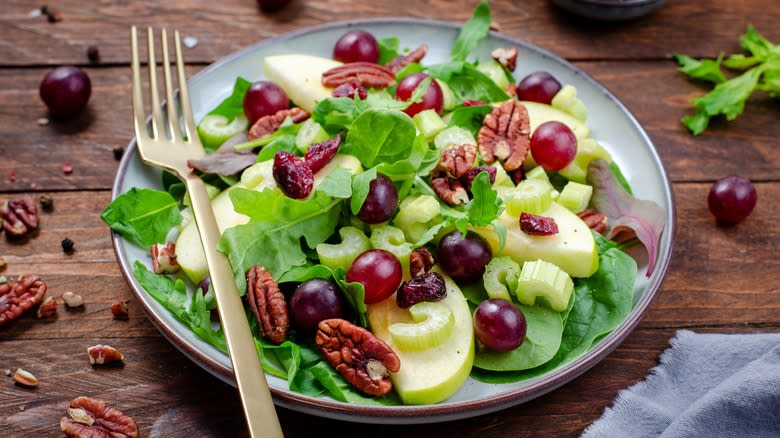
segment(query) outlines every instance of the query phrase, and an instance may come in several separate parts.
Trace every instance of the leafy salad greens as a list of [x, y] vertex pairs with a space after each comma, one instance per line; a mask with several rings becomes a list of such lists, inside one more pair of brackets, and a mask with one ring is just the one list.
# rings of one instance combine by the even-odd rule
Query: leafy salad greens
[[[471, 311], [494, 294], [496, 281], [524, 316], [528, 328], [522, 344], [508, 351], [493, 351], [477, 340], [470, 375], [477, 380], [494, 383], [515, 382], [544, 374], [578, 357], [624, 321], [632, 309], [636, 262], [621, 250], [622, 246], [593, 232], [576, 215], [589, 206], [604, 214], [614, 226], [610, 234], [635, 235], [648, 251], [650, 276], [664, 224], [662, 209], [649, 201], [636, 200], [615, 162], [593, 138], [578, 138], [578, 152], [571, 165], [559, 172], [546, 171], [529, 155], [524, 164], [525, 179], [539, 182], [551, 212], [558, 211], [562, 232], [581, 231], [575, 240], [592, 243], [592, 252], [584, 251], [575, 267], [588, 275], [570, 275], [558, 266], [552, 267], [572, 285], [548, 288], [535, 303], [512, 297], [524, 275], [519, 269], [529, 259], [514, 257], [518, 244], [543, 253], [554, 237], [528, 236], [510, 210], [526, 181], [516, 183], [499, 163], [481, 167], [468, 186], [468, 203], [453, 206], [443, 201], [432, 186], [431, 177], [447, 148], [475, 142], [484, 120], [499, 103], [512, 99], [505, 84], [516, 82], [511, 72], [497, 62], [469, 59], [487, 35], [491, 19], [488, 3], [481, 2], [456, 39], [448, 62], [431, 65], [411, 62], [396, 73], [396, 81], [419, 71], [428, 74], [406, 101], [396, 99], [391, 89], [369, 89], [366, 97], [327, 97], [318, 100], [308, 121], [295, 123], [289, 118], [273, 133], [247, 141], [246, 125], [231, 123], [244, 117], [242, 102], [252, 82], [238, 76], [231, 95], [208, 114], [224, 118], [225, 126], [238, 126], [234, 138], [209, 149], [217, 160], [213, 171], [201, 174], [213, 191], [213, 207], [231, 218], [223, 230], [218, 249], [229, 257], [240, 294], [246, 294], [246, 270], [261, 264], [285, 290], [310, 279], [326, 279], [337, 285], [349, 307], [349, 318], [359, 326], [371, 328], [364, 284], [347, 280], [345, 265], [326, 263], [322, 248], [378, 247], [378, 230], [397, 232], [401, 239], [384, 245], [404, 263], [407, 276], [410, 252], [417, 248], [434, 248], [443, 235], [453, 231], [481, 233], [491, 244], [494, 253], [515, 266], [494, 279], [489, 269], [483, 282], [459, 284]], [[177, 255], [183, 257], [184, 234], [195, 230], [182, 186], [165, 175], [162, 190], [134, 188], [113, 200], [100, 216], [111, 228], [133, 244], [144, 247], [168, 241], [178, 234]], [[293, 330], [278, 346], [257, 335], [255, 347], [267, 373], [288, 380], [290, 390], [313, 396], [326, 395], [342, 402], [382, 405], [403, 404], [397, 392], [374, 398], [359, 392], [323, 359], [310, 336]], [[149, 294], [197, 336], [220, 351], [226, 352], [224, 334], [210, 316], [216, 305], [212, 290], [202, 285], [193, 292], [188, 282], [198, 283], [209, 273], [201, 267], [182, 265], [185, 275], [160, 275], [149, 270], [147, 262], [135, 261], [132, 274]], [[314, 190], [304, 199], [292, 199], [278, 190], [271, 164], [279, 152], [302, 156], [311, 145], [338, 136], [340, 144], [335, 160], [314, 175]], [[356, 218], [370, 195], [372, 184], [382, 175], [392, 180], [401, 204], [390, 222], [370, 226]], [[433, 83], [447, 91], [448, 100], [441, 115], [430, 110], [426, 118], [409, 115], [403, 111], [422, 100]], [[552, 106], [528, 103], [529, 109], [580, 124], [587, 133], [581, 109], [575, 112], [554, 99]], [[378, 40], [379, 64], [386, 64], [400, 55], [401, 40], [393, 37]], [[566, 293], [565, 310], [551, 305], [551, 293]], [[720, 81], [707, 64], [700, 76]], [[254, 334], [258, 332], [254, 314], [246, 310]], [[318, 141], [300, 142], [310, 132], [316, 132]], [[200, 252], [199, 240], [186, 251]], [[545, 280], [533, 277], [525, 283]]]

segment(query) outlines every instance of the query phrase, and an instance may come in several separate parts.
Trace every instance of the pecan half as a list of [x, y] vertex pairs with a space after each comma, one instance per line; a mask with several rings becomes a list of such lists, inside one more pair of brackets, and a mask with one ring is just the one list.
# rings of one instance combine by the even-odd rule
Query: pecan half
[[150, 252], [154, 273], [161, 274], [174, 273], [178, 271], [180, 267], [176, 259], [175, 250], [175, 242], [170, 241], [165, 244], [154, 243], [150, 248]]
[[120, 319], [125, 320], [129, 319], [128, 304], [128, 300], [119, 300], [121, 301], [114, 302], [111, 307], [111, 312], [115, 320], [116, 319]]
[[319, 323], [315, 339], [317, 345], [326, 361], [332, 365], [348, 382], [364, 393], [374, 396], [381, 396], [387, 394], [393, 387], [388, 373], [400, 371], [401, 361], [388, 345], [369, 331], [342, 319], [327, 319]]
[[271, 342], [278, 344], [284, 340], [289, 324], [288, 310], [284, 297], [272, 275], [261, 266], [254, 266], [246, 273], [247, 283], [247, 292], [250, 308], [258, 323], [258, 329], [260, 336], [267, 336]]
[[138, 438], [138, 427], [134, 419], [111, 407], [104, 401], [82, 396], [74, 399], [70, 402], [70, 406], [67, 410], [68, 416], [60, 418], [60, 428], [67, 436], [82, 438]]
[[31, 233], [37, 229], [39, 222], [36, 205], [32, 199], [28, 197], [23, 197], [19, 199], [8, 201], [4, 206], [2, 212], [3, 228], [9, 237], [23, 237]]
[[459, 178], [465, 175], [473, 166], [477, 157], [477, 150], [476, 145], [468, 144], [450, 147], [442, 151], [439, 163], [434, 170], [434, 173], [442, 172], [453, 178]]
[[592, 230], [598, 233], [603, 234], [605, 233], [608, 227], [608, 219], [604, 214], [593, 209], [587, 209], [577, 214], [585, 223]]
[[327, 71], [322, 74], [322, 84], [327, 87], [336, 87], [353, 79], [365, 87], [384, 88], [392, 86], [395, 82], [395, 74], [386, 67], [378, 64], [367, 62], [354, 62], [341, 65], [333, 68]]
[[478, 133], [478, 146], [481, 157], [487, 163], [492, 163], [497, 159], [501, 161], [505, 170], [512, 171], [520, 167], [530, 148], [530, 124], [528, 112], [524, 105], [514, 100], [509, 100], [496, 107], [492, 112], [485, 116], [483, 124]]
[[272, 134], [279, 129], [287, 117], [290, 117], [293, 123], [299, 123], [308, 119], [311, 115], [306, 111], [298, 107], [277, 111], [276, 113], [264, 116], [258, 119], [249, 130], [246, 137], [249, 141]]
[[461, 182], [456, 179], [445, 177], [432, 178], [431, 183], [431, 187], [442, 200], [452, 206], [467, 204], [469, 201], [468, 193], [461, 183]]
[[410, 276], [414, 278], [426, 273], [435, 265], [435, 261], [430, 251], [426, 247], [421, 247], [413, 250], [410, 254]]
[[46, 318], [50, 318], [55, 316], [57, 312], [57, 302], [52, 296], [47, 296], [39, 307], [37, 312], [37, 316], [39, 319]]
[[42, 302], [47, 290], [47, 284], [36, 276], [26, 275], [21, 277], [15, 282], [0, 283], [0, 326], [15, 320], [25, 312], [34, 306]]
[[418, 63], [426, 56], [428, 49], [428, 44], [423, 44], [407, 54], [400, 54], [397, 56], [387, 64], [387, 69], [395, 74], [408, 65], [414, 63]]
[[112, 346], [99, 344], [87, 348], [88, 355], [90, 364], [95, 365], [106, 365], [115, 362], [123, 361], [124, 357], [122, 353]]
[[511, 72], [515, 71], [518, 54], [518, 50], [515, 46], [510, 48], [497, 48], [491, 52], [491, 56], [506, 69]]

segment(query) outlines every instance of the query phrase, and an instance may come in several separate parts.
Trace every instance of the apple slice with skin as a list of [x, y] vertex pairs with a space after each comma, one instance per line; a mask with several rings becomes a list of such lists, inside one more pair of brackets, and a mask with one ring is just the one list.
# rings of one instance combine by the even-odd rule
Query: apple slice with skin
[[267, 79], [280, 86], [294, 103], [305, 110], [311, 112], [318, 101], [331, 97], [332, 89], [322, 86], [322, 74], [328, 70], [343, 64], [333, 59], [309, 55], [294, 54], [270, 56], [264, 59], [264, 74]]
[[[215, 217], [220, 233], [229, 228], [249, 222], [248, 217], [236, 212], [230, 199], [229, 192], [237, 187], [260, 191], [277, 186], [272, 174], [273, 159], [252, 165], [242, 173], [241, 181], [223, 191], [211, 201]], [[196, 284], [208, 275], [208, 269], [198, 232], [194, 222], [190, 222], [183, 227], [176, 242], [176, 249], [177, 261], [188, 278]], [[338, 168], [344, 168], [354, 175], [362, 171], [361, 163], [354, 156], [339, 154], [315, 175], [314, 184], [315, 188], [329, 173]]]
[[443, 274], [447, 291], [447, 296], [436, 304], [449, 306], [455, 320], [449, 337], [437, 346], [418, 351], [401, 348], [394, 344], [389, 328], [393, 323], [415, 323], [409, 311], [398, 307], [396, 303], [395, 295], [379, 303], [368, 305], [367, 317], [373, 333], [388, 344], [400, 358], [401, 366], [399, 372], [390, 374], [394, 387], [404, 404], [432, 404], [446, 399], [458, 390], [470, 373], [474, 358], [474, 338], [471, 313], [465, 298], [458, 286], [447, 276]]

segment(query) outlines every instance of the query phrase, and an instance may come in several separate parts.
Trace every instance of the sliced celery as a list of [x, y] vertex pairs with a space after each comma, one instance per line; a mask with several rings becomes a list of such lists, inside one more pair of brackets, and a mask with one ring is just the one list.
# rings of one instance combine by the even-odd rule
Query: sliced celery
[[477, 66], [477, 70], [489, 77], [497, 86], [503, 90], [506, 90], [509, 83], [509, 81], [503, 67], [495, 60], [491, 59], [491, 60], [480, 61]]
[[542, 303], [557, 312], [564, 311], [567, 307], [573, 291], [573, 281], [567, 273], [554, 264], [541, 260], [525, 262], [517, 282], [516, 295], [519, 302], [529, 306], [534, 305], [539, 297]]
[[296, 136], [295, 141], [296, 146], [300, 151], [305, 153], [312, 144], [324, 142], [330, 138], [329, 134], [325, 130], [325, 129], [311, 118], [303, 122]]
[[546, 181], [547, 183], [551, 183], [549, 177], [543, 167], [537, 166], [532, 169], [526, 172], [525, 178], [529, 180], [535, 180]]
[[414, 223], [426, 223], [440, 215], [440, 204], [433, 196], [427, 195], [412, 195], [406, 197], [401, 203], [397, 214], [393, 221], [396, 226], [402, 229]]
[[419, 302], [408, 309], [414, 323], [393, 323], [388, 328], [394, 344], [402, 349], [418, 351], [432, 348], [442, 344], [452, 335], [455, 321], [451, 308], [446, 303], [432, 302]]
[[338, 231], [343, 241], [338, 244], [332, 244], [322, 243], [316, 246], [316, 250], [321, 264], [334, 269], [340, 267], [347, 270], [357, 256], [371, 248], [370, 240], [358, 229], [353, 227], [343, 227]]
[[503, 256], [501, 257], [495, 257], [489, 262], [483, 275], [483, 284], [487, 293], [490, 298], [501, 298], [511, 302], [510, 290], [512, 292], [517, 289], [517, 281], [520, 271], [520, 266], [513, 260], [509, 257]]
[[217, 149], [227, 140], [233, 136], [248, 129], [248, 120], [243, 116], [237, 116], [230, 123], [226, 117], [219, 115], [206, 115], [200, 122], [197, 127], [198, 134], [204, 147], [208, 149]]
[[571, 211], [576, 214], [584, 210], [588, 207], [593, 192], [593, 188], [589, 185], [583, 184], [571, 181], [566, 184], [561, 192], [557, 202]]
[[560, 89], [553, 98], [551, 102], [551, 106], [569, 114], [583, 122], [587, 120], [587, 111], [584, 104], [577, 96], [577, 92], [575, 87], [567, 84]]
[[434, 137], [434, 144], [437, 149], [442, 150], [454, 145], [472, 144], [476, 145], [476, 140], [471, 132], [458, 126], [452, 126], [443, 130]]
[[510, 198], [507, 203], [507, 212], [512, 216], [519, 217], [521, 213], [539, 214], [547, 210], [550, 206], [552, 202], [551, 194], [553, 189], [552, 185], [548, 182], [535, 179], [527, 179], [520, 182], [513, 191]]
[[599, 158], [611, 163], [612, 158], [608, 151], [593, 139], [589, 138], [578, 140], [577, 151], [574, 160], [558, 172], [558, 173], [571, 181], [582, 183], [586, 183], [587, 170], [591, 160]]
[[496, 169], [496, 175], [493, 187], [515, 187], [515, 185], [511, 178], [507, 173], [499, 162], [496, 162], [490, 165]]
[[406, 241], [404, 232], [400, 229], [389, 225], [384, 225], [373, 229], [370, 238], [370, 242], [373, 248], [386, 250], [395, 255], [401, 264], [404, 278], [409, 278], [409, 262], [411, 250], [411, 244]]
[[429, 142], [433, 140], [436, 135], [446, 128], [446, 125], [433, 108], [428, 110], [425, 110], [418, 113], [413, 117], [413, 121], [418, 130]]

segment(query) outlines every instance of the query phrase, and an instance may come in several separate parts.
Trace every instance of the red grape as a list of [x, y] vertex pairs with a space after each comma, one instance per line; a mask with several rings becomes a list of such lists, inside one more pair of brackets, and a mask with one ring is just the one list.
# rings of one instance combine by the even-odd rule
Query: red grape
[[278, 111], [288, 109], [290, 105], [288, 97], [284, 91], [277, 85], [268, 81], [258, 81], [253, 83], [247, 91], [244, 98], [243, 104], [244, 112], [250, 124], [253, 124], [260, 118], [267, 115], [274, 114]]
[[370, 183], [368, 195], [356, 217], [369, 224], [375, 224], [387, 221], [395, 211], [398, 205], [398, 192], [392, 181], [386, 175], [378, 174], [376, 178]]
[[379, 59], [379, 51], [377, 41], [373, 35], [363, 30], [352, 30], [341, 36], [337, 41], [334, 47], [333, 54], [333, 58], [344, 63], [363, 62], [377, 63]]
[[524, 340], [527, 328], [525, 317], [519, 309], [509, 302], [503, 299], [488, 299], [480, 304], [475, 312], [473, 321], [476, 336], [487, 348], [497, 351], [508, 351], [518, 347]]
[[402, 269], [399, 260], [390, 252], [378, 249], [374, 249], [363, 252], [355, 259], [346, 274], [346, 282], [358, 282], [363, 284], [365, 292], [364, 303], [369, 304], [378, 303], [392, 295], [400, 285], [402, 278]]
[[483, 274], [487, 265], [492, 258], [492, 251], [487, 241], [476, 233], [469, 231], [464, 239], [457, 229], [444, 236], [440, 241], [437, 249], [436, 258], [444, 272], [456, 280], [466, 282], [479, 279]]
[[749, 180], [745, 178], [737, 176], [729, 176], [718, 180], [713, 185], [708, 196], [708, 206], [713, 215], [721, 222], [735, 224], [740, 222], [747, 218], [753, 210], [757, 202], [757, 193], [755, 188]]
[[91, 83], [90, 79], [86, 73], [76, 67], [70, 66], [62, 66], [54, 69], [45, 76], [40, 85], [39, 92], [41, 98], [47, 106], [51, 115], [55, 117], [67, 117], [72, 116], [78, 113], [86, 106], [91, 94]]
[[333, 282], [322, 279], [311, 279], [300, 284], [293, 293], [290, 300], [290, 311], [293, 321], [298, 328], [307, 332], [315, 331], [320, 321], [332, 318], [342, 318], [344, 314], [344, 300], [341, 292]]
[[576, 137], [570, 128], [566, 125], [557, 121], [548, 121], [538, 126], [531, 137], [531, 152], [534, 159], [537, 163], [547, 170], [557, 171], [567, 166], [575, 157], [577, 150], [577, 142]]
[[[443, 95], [440, 85], [434, 80], [432, 80], [421, 102], [412, 104], [403, 111], [411, 117], [424, 110], [433, 109], [440, 115], [443, 110]], [[407, 76], [398, 83], [395, 94], [397, 99], [404, 101], [409, 100], [417, 87], [424, 79], [429, 76], [424, 73], [415, 73]]]
[[516, 94], [519, 100], [532, 101], [550, 105], [553, 98], [561, 88], [561, 84], [551, 75], [547, 72], [539, 71], [527, 75], [518, 85], [516, 89]]

